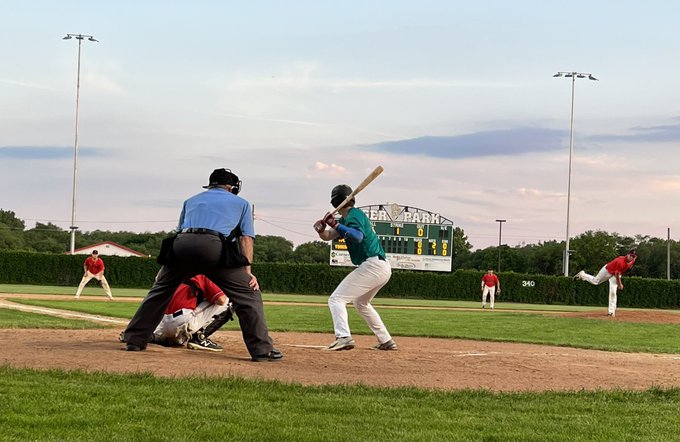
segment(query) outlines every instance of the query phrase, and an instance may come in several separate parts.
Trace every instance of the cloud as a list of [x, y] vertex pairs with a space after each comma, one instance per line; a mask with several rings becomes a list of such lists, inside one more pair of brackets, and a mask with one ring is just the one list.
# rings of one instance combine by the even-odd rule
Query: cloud
[[[73, 147], [48, 147], [26, 146], [8, 146], [4, 147], [0, 147], [0, 158], [4, 158], [24, 160], [49, 160], [73, 158]], [[102, 150], [93, 148], [79, 148], [78, 152], [78, 156], [90, 156], [88, 157], [102, 156]]]
[[509, 84], [497, 83], [485, 83], [476, 81], [472, 82], [468, 81], [425, 78], [418, 79], [392, 80], [367, 80], [361, 79], [339, 80], [321, 80], [317, 82], [321, 86], [329, 87], [336, 90], [347, 89], [374, 89], [378, 88], [391, 89], [423, 89], [446, 88], [496, 87], [509, 87]]
[[549, 192], [538, 189], [532, 188], [523, 188], [525, 187], [517, 189], [516, 193], [522, 197], [538, 200], [551, 199], [560, 199], [565, 197], [564, 193], [556, 192]]
[[112, 79], [110, 77], [100, 74], [88, 73], [83, 76], [83, 83], [87, 85], [88, 88], [91, 88], [105, 94], [120, 95], [124, 93], [124, 89]]
[[340, 78], [329, 76], [324, 76], [322, 66], [315, 62], [297, 62], [271, 75], [250, 75], [244, 73], [228, 82], [228, 88], [236, 90], [271, 88], [279, 90], [286, 90], [329, 89], [334, 91], [347, 90], [386, 89], [404, 89], [408, 90], [425, 89], [472, 88], [505, 88], [517, 86], [502, 82], [485, 82], [477, 80], [463, 80], [459, 79], [423, 77], [417, 78]]
[[37, 89], [41, 90], [54, 91], [55, 89], [46, 86], [18, 81], [4, 78], [0, 78], [0, 83], [3, 83], [11, 85], [29, 88]]
[[663, 179], [656, 179], [651, 181], [650, 184], [653, 191], [662, 192], [668, 192], [677, 193], [680, 189], [680, 176], [673, 176]]
[[241, 119], [268, 122], [288, 124], [309, 126], [320, 127], [326, 127], [326, 124], [307, 121], [286, 119], [272, 118], [263, 117], [251, 115], [228, 113], [217, 112], [212, 114], [214, 115], [228, 118]]
[[344, 175], [347, 174], [347, 170], [345, 167], [334, 164], [335, 163], [328, 164], [318, 161], [313, 166], [314, 171], [325, 173], [334, 176]]
[[368, 150], [409, 155], [422, 155], [441, 158], [468, 158], [497, 155], [512, 155], [533, 152], [543, 152], [556, 151], [563, 148], [563, 141], [567, 133], [563, 130], [559, 130], [539, 128], [516, 128], [481, 132], [455, 136], [428, 136], [410, 139], [384, 142], [365, 146]]
[[645, 127], [641, 126], [630, 128], [633, 133], [629, 134], [611, 134], [595, 135], [587, 138], [588, 140], [597, 141], [613, 141], [636, 142], [675, 142], [680, 141], [680, 123], [679, 124], [651, 126]]

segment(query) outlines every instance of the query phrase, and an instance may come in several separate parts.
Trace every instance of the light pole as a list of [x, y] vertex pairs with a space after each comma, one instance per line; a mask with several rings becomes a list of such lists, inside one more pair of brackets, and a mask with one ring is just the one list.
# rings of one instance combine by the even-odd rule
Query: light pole
[[501, 247], [502, 223], [506, 222], [506, 220], [504, 219], [495, 219], [497, 220], [495, 221], [499, 223], [499, 234], [498, 255], [498, 262], [497, 273], [500, 273], [501, 269]]
[[667, 232], [668, 237], [667, 242], [667, 280], [669, 280], [670, 282], [671, 276], [671, 267], [670, 263], [671, 255], [671, 246], [670, 231], [670, 227], [668, 227]]
[[78, 146], [79, 124], [79, 112], [80, 78], [81, 54], [81, 44], [84, 39], [93, 42], [99, 42], [92, 35], [72, 34], [67, 34], [62, 40], [68, 40], [75, 38], [78, 42], [77, 74], [76, 101], [75, 128], [74, 156], [73, 175], [72, 200], [70, 235], [70, 253], [73, 254], [75, 249], [75, 232], [77, 229], [75, 216], [76, 210], [77, 178], [77, 162]]
[[567, 211], [566, 216], [566, 241], [563, 264], [564, 276], [569, 276], [569, 256], [570, 252], [569, 248], [570, 238], [569, 232], [570, 210], [571, 188], [572, 161], [573, 145], [574, 104], [575, 78], [586, 78], [593, 81], [597, 81], [599, 80], [589, 73], [571, 72], [564, 72], [560, 71], [553, 75], [553, 77], [560, 77], [571, 78], [572, 83], [571, 94], [571, 105], [570, 128], [569, 154], [568, 177]]

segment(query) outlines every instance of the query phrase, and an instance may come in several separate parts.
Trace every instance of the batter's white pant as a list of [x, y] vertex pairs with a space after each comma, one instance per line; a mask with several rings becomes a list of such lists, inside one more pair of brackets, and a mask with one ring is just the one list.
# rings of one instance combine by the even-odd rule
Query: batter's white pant
[[370, 303], [378, 292], [389, 280], [391, 276], [391, 268], [389, 262], [381, 260], [377, 257], [370, 257], [349, 274], [342, 281], [330, 296], [328, 303], [333, 320], [335, 337], [347, 337], [351, 336], [348, 320], [347, 303], [353, 303], [357, 311], [365, 321], [380, 343], [390, 341], [391, 337], [378, 313]]
[[490, 286], [485, 285], [482, 294], [482, 307], [485, 307], [486, 303], [487, 295], [489, 296], [490, 304], [490, 308], [494, 310], [495, 292], [495, 288], [497, 287], [493, 286], [489, 287]]
[[112, 299], [112, 295], [110, 287], [106, 279], [102, 273], [101, 276], [90, 273], [92, 272], [87, 271], [83, 277], [80, 283], [75, 296], [78, 297], [80, 296], [84, 288], [89, 281], [94, 278], [101, 282], [103, 288], [105, 292], [109, 299]]
[[187, 333], [192, 334], [211, 322], [213, 316], [220, 314], [228, 308], [228, 302], [223, 305], [212, 304], [207, 301], [202, 301], [195, 310], [189, 309], [182, 309], [172, 314], [165, 314], [163, 318], [155, 330], [154, 335], [159, 341], [166, 337], [170, 341], [180, 345], [184, 344], [185, 338], [179, 331], [186, 324]]
[[600, 270], [597, 275], [593, 276], [588, 274], [581, 270], [578, 275], [581, 279], [594, 285], [598, 285], [608, 280], [609, 282], [609, 299], [608, 314], [615, 315], [617, 304], [617, 292], [618, 286], [616, 277], [608, 272], [605, 265]]

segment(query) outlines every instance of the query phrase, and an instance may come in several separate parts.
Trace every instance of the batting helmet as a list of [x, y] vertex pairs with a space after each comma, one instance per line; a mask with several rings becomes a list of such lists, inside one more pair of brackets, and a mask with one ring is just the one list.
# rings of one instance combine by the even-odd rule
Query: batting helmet
[[[352, 189], [347, 185], [341, 184], [343, 185], [338, 185], [333, 188], [331, 194], [331, 203], [333, 207], [337, 207], [352, 193]], [[350, 204], [354, 202], [353, 198]]]

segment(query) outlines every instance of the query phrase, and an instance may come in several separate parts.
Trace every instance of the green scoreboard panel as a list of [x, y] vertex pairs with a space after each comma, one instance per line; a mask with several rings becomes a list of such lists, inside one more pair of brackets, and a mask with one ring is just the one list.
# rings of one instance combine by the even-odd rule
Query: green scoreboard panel
[[[453, 223], [441, 217], [437, 214], [410, 207], [385, 204], [387, 205], [358, 207], [367, 214], [393, 268], [451, 272], [453, 243], [452, 245]], [[352, 265], [344, 239], [332, 241], [330, 263], [338, 266]]]

